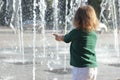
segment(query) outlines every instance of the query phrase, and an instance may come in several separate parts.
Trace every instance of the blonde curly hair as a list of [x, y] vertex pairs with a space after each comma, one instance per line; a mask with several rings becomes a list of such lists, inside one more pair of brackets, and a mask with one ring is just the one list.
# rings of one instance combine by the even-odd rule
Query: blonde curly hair
[[98, 25], [98, 19], [96, 15], [96, 13], [93, 7], [89, 5], [85, 5], [87, 6], [83, 6], [79, 7], [75, 14], [73, 23], [74, 25], [77, 29], [81, 29], [89, 32], [89, 31], [96, 30]]

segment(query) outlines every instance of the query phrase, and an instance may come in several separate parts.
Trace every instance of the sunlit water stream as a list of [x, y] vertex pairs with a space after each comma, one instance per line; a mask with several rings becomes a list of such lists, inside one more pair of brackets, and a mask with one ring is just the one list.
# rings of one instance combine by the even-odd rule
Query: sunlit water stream
[[[71, 0], [68, 2], [69, 0], [66, 0], [65, 7], [65, 14], [64, 28], [60, 29], [58, 25], [63, 22], [59, 19], [60, 17], [60, 5], [59, 0], [53, 0], [52, 6], [53, 8], [53, 27], [50, 29], [46, 29], [46, 26], [49, 27], [46, 24], [45, 15], [47, 7], [47, 3], [43, 0], [38, 0], [38, 2], [36, 2], [37, 0], [33, 1], [33, 29], [24, 31], [22, 13], [23, 12], [21, 2], [22, 4], [22, 0], [13, 0], [11, 1], [7, 0], [6, 4], [2, 0], [0, 2], [0, 11], [1, 9], [4, 4], [7, 6], [5, 10], [9, 10], [11, 5], [13, 10], [10, 25], [9, 27], [3, 27], [5, 26], [0, 27], [0, 56], [0, 65], [1, 63], [0, 70], [0, 80], [70, 80], [71, 78], [71, 68], [69, 64], [69, 45], [71, 44], [66, 44], [62, 42], [59, 43], [54, 40], [54, 36], [51, 34], [56, 33], [61, 33], [63, 34], [69, 32], [69, 30], [73, 28], [71, 22], [75, 12], [77, 8], [81, 5], [85, 5], [86, 0]], [[110, 5], [112, 4], [112, 7], [110, 13], [113, 15], [111, 15], [113, 22], [112, 24], [116, 27], [113, 30], [113, 31], [101, 34], [98, 34], [98, 40], [97, 44], [96, 49], [98, 60], [98, 62], [108, 64], [120, 64], [119, 53], [119, 38], [120, 33], [117, 33], [117, 23], [115, 9], [115, 5], [113, 1]], [[39, 15], [40, 16], [39, 21], [40, 21], [39, 28], [35, 27], [37, 26], [37, 21], [38, 21], [35, 8], [38, 7], [40, 12]], [[103, 0], [103, 3], [101, 4], [101, 7], [104, 13], [104, 6], [102, 6], [102, 4], [107, 3]], [[101, 17], [106, 21], [108, 20], [105, 18], [103, 13], [101, 13]], [[41, 28], [41, 32], [39, 34], [38, 29]], [[68, 3], [70, 3], [69, 7], [68, 9]], [[71, 26], [70, 28], [68, 27]]]

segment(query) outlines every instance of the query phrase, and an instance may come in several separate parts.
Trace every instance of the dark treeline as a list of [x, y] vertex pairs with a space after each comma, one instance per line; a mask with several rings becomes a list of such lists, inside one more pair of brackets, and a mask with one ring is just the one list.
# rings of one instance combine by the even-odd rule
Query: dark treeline
[[[0, 25], [4, 25], [9, 26], [10, 22], [11, 22], [11, 18], [13, 13], [13, 5], [12, 7], [13, 3], [13, 0], [1, 0], [0, 3], [1, 1], [4, 2], [3, 6], [1, 7], [0, 14]], [[22, 19], [23, 21], [28, 20], [32, 20], [33, 18], [33, 2], [34, 0], [22, 0], [22, 4], [21, 2], [22, 8]], [[52, 5], [52, 1], [54, 0], [45, 0], [47, 8], [46, 9], [45, 20], [47, 23], [47, 25], [51, 24], [51, 21], [53, 21], [53, 15], [54, 17], [53, 12], [53, 7], [50, 5]], [[60, 10], [59, 11], [59, 15], [62, 16], [58, 19], [63, 23], [60, 24], [64, 23], [65, 19], [65, 14], [66, 14], [65, 10], [66, 6], [65, 8], [66, 4], [65, 6], [66, 2], [66, 0], [59, 0], [58, 6]], [[101, 0], [88, 0], [88, 4], [92, 5], [96, 10], [98, 16], [100, 11], [100, 7], [99, 5], [101, 2]], [[35, 19], [40, 19], [40, 15], [39, 17], [40, 11], [38, 6], [36, 6], [36, 12], [37, 18]], [[68, 6], [68, 10], [70, 8], [70, 4], [66, 5]], [[69, 2], [69, 4], [71, 0], [68, 0]], [[36, 3], [40, 0], [36, 0], [37, 1]], [[67, 12], [68, 14], [70, 13], [68, 12]], [[8, 1], [10, 2], [6, 2], [7, 1]], [[6, 4], [8, 3], [8, 5]]]
[[[10, 26], [9, 25], [11, 21], [11, 19], [13, 12], [13, 1], [11, 0], [10, 1], [8, 0], [0, 0], [4, 3], [2, 7], [1, 6], [0, 15], [0, 25]], [[32, 20], [33, 18], [33, 1], [35, 0], [22, 0], [22, 5], [21, 3], [22, 11], [22, 19], [23, 21], [28, 20]], [[54, 20], [53, 19], [53, 13], [52, 0], [46, 0], [46, 5], [47, 9], [46, 7], [45, 17], [45, 21], [48, 22]], [[58, 6], [59, 5], [58, 7], [60, 8], [59, 15], [61, 15], [61, 17], [59, 19], [64, 22], [65, 20], [65, 16], [64, 18], [65, 14], [65, 0], [59, 0]], [[39, 16], [40, 13], [39, 6], [36, 6], [36, 12], [37, 18], [35, 19], [40, 19], [40, 14]], [[36, 4], [38, 1], [40, 0], [36, 0]], [[8, 1], [9, 1], [10, 2], [5, 2]], [[9, 3], [8, 5], [6, 4]], [[50, 23], [46, 23], [48, 24]]]

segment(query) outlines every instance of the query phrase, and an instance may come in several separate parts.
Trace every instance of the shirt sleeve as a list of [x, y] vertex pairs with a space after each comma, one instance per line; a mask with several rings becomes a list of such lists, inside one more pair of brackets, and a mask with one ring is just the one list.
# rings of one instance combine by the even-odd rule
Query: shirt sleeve
[[68, 43], [71, 42], [74, 36], [75, 29], [74, 29], [68, 33], [64, 36], [64, 42]]

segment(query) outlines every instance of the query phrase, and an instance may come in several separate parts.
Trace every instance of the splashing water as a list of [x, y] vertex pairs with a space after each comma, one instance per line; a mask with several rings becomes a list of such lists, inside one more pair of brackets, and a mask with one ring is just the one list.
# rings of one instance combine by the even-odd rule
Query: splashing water
[[[54, 9], [53, 8], [54, 14], [54, 25], [53, 26], [54, 30], [53, 28], [53, 33], [59, 33], [55, 31], [58, 31], [58, 15], [59, 11], [58, 4], [58, 0], [53, 0], [53, 2], [52, 6]], [[60, 43], [56, 42], [56, 50], [57, 56], [56, 54], [56, 59], [59, 60], [59, 44]]]
[[[118, 30], [118, 24], [117, 20], [118, 22], [117, 18], [117, 14], [116, 9], [115, 0], [102, 0], [101, 7], [100, 20], [101, 21], [102, 21], [107, 24], [108, 24], [108, 19], [111, 19], [113, 26], [114, 42], [115, 46], [114, 46], [118, 56], [119, 54], [119, 46], [118, 33], [117, 34]], [[108, 18], [106, 18], [104, 12], [106, 9], [106, 7], [109, 11]], [[102, 17], [103, 19], [104, 20], [101, 19]], [[110, 26], [110, 25], [109, 24], [109, 26]]]
[[[24, 23], [23, 13], [22, 0], [14, 0], [10, 2], [10, 0], [5, 0], [7, 1], [5, 5], [7, 6], [6, 9], [6, 10], [10, 10], [9, 9], [10, 4], [13, 10], [12, 15], [10, 21], [10, 26], [14, 33], [15, 34], [9, 34], [13, 39], [14, 38], [15, 38], [15, 41], [12, 39], [14, 44], [7, 42], [12, 45], [16, 48], [16, 51], [12, 51], [10, 50], [11, 48], [5, 46], [5, 50], [0, 51], [1, 52], [0, 57], [1, 63], [2, 61], [4, 62], [6, 66], [11, 67], [11, 69], [7, 68], [5, 68], [6, 70], [4, 71], [8, 71], [7, 70], [14, 75], [12, 78], [21, 76], [22, 75], [22, 73], [21, 71], [21, 75], [18, 73], [17, 72], [16, 66], [25, 74], [30, 76], [30, 78], [28, 78], [28, 80], [32, 78], [32, 80], [38, 80], [36, 79], [43, 80], [67, 80], [66, 77], [59, 78], [60, 70], [60, 69], [57, 68], [61, 68], [65, 71], [63, 72], [67, 71], [67, 69], [69, 62], [69, 44], [59, 43], [54, 41], [52, 35], [52, 33], [59, 33], [61, 29], [59, 29], [59, 24], [63, 22], [60, 19], [62, 15], [60, 13], [61, 8], [60, 7], [60, 0], [53, 0], [53, 2], [48, 4], [47, 4], [46, 0], [33, 0], [32, 5], [33, 5], [31, 9], [32, 9], [32, 18], [33, 22], [32, 27], [33, 32], [28, 31], [24, 32], [23, 21]], [[84, 4], [88, 1], [86, 0], [67, 0], [65, 1], [64, 2], [65, 6], [64, 7], [65, 12], [64, 15], [64, 20], [63, 33], [65, 34], [70, 31], [69, 30], [73, 28], [72, 22], [75, 12], [81, 4], [82, 5], [86, 5]], [[101, 16], [100, 20], [104, 20], [104, 22], [108, 24], [108, 22], [105, 15], [104, 14], [105, 7], [108, 3], [110, 8], [109, 17], [112, 17], [112, 23], [115, 27], [113, 32], [114, 38], [114, 48], [117, 54], [118, 57], [119, 53], [119, 43], [118, 41], [119, 39], [117, 31], [117, 24], [115, 3], [110, 0], [103, 0], [103, 2], [101, 4]], [[53, 22], [53, 27], [49, 29], [51, 29], [52, 30], [47, 30], [46, 27], [50, 27], [46, 25], [46, 17], [48, 17], [49, 11], [47, 14], [47, 10], [50, 6], [53, 9], [52, 14], [53, 14], [52, 18]], [[40, 22], [39, 28], [42, 28], [42, 32], [41, 33], [37, 33], [37, 20], [41, 21]], [[55, 69], [58, 69], [58, 70], [55, 72], [59, 74], [50, 74], [49, 71], [51, 72]], [[4, 1], [1, 0], [0, 3], [0, 9], [1, 11], [3, 4], [4, 6]], [[1, 61], [1, 56], [3, 56], [2, 59]], [[13, 79], [11, 78], [5, 78], [8, 79]], [[37, 15], [38, 11], [39, 13], [39, 15]], [[12, 62], [13, 63], [15, 64], [13, 66]], [[24, 64], [20, 64], [20, 62], [22, 63]], [[38, 17], [39, 16], [39, 19], [37, 19]], [[30, 26], [29, 24], [28, 28]], [[13, 37], [11, 36], [16, 36], [14, 37]], [[29, 63], [29, 64], [27, 63], [28, 61]], [[22, 76], [24, 79], [25, 75], [24, 77]], [[4, 51], [7, 50], [6, 52]], [[13, 71], [11, 70], [14, 69]], [[49, 75], [50, 77], [47, 76]], [[22, 55], [22, 59], [21, 57]]]
[[35, 66], [36, 58], [36, 49], [35, 51], [36, 47], [35, 43], [36, 41], [36, 10], [35, 12], [36, 6], [36, 0], [34, 0], [33, 5], [33, 80], [35, 80], [35, 78], [36, 72], [35, 74], [36, 68], [36, 64]]
[[3, 6], [4, 2], [1, 0], [0, 3], [0, 11], [2, 6]]

